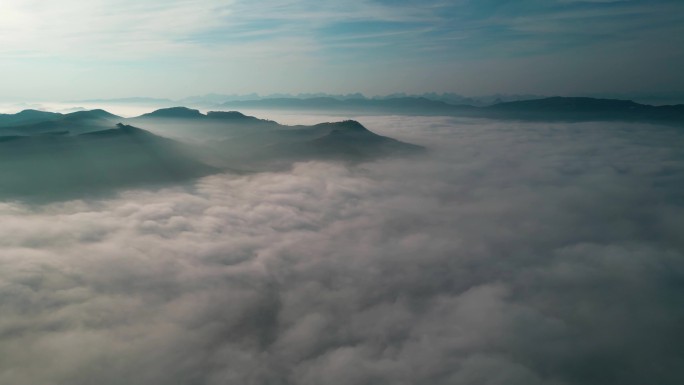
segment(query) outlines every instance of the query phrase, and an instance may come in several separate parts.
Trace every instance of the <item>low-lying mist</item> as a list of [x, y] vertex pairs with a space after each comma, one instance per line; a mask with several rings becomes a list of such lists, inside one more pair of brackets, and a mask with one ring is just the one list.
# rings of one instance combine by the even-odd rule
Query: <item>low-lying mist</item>
[[[371, 131], [427, 147], [428, 154], [349, 164], [333, 161], [298, 162], [286, 171], [211, 175], [189, 184], [157, 189], [130, 189], [106, 199], [77, 200], [40, 204], [5, 201], [0, 207], [0, 383], [18, 385], [51, 384], [183, 384], [554, 384], [611, 385], [684, 383], [684, 283], [684, 152], [684, 132], [664, 126], [621, 123], [524, 123], [432, 117], [367, 117], [358, 118]], [[302, 125], [315, 118], [300, 117]]]

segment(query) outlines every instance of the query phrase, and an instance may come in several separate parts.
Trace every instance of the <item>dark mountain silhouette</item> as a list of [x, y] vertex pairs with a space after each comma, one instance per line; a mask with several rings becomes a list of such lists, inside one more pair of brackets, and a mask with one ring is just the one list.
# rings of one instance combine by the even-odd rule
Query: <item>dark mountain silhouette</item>
[[[423, 148], [372, 133], [356, 121], [349, 121], [333, 123], [324, 123], [312, 126], [285, 126], [269, 120], [263, 120], [237, 112], [210, 112], [206, 115], [192, 112], [191, 124], [184, 118], [171, 119], [167, 117], [166, 111], [157, 111], [134, 119], [133, 122], [160, 134], [197, 142], [201, 141], [205, 147], [213, 149], [213, 152], [203, 154], [202, 159], [210, 164], [232, 167], [252, 167], [271, 163], [275, 161], [291, 161], [323, 158], [359, 161], [380, 157], [418, 152]], [[185, 110], [183, 116], [189, 116]]]
[[[337, 112], [343, 111], [360, 115], [381, 113], [419, 115], [439, 115], [490, 118], [496, 119], [580, 121], [599, 120], [632, 121], [684, 125], [684, 105], [656, 106], [642, 104], [627, 100], [580, 97], [555, 97], [496, 103], [485, 107], [463, 104], [452, 104], [446, 101], [435, 100], [424, 97], [399, 96], [379, 99], [356, 98], [338, 99], [331, 97], [291, 98], [286, 97], [237, 101], [231, 101], [220, 105], [225, 107], [294, 110], [313, 110]], [[243, 120], [251, 120], [254, 124], [258, 119], [235, 112], [211, 112], [206, 115], [197, 110], [184, 107], [172, 107], [158, 110], [131, 120], [134, 124], [142, 120], [161, 119], [200, 119], [229, 120], [236, 122]], [[33, 110], [27, 110], [17, 114], [0, 114], [0, 128], [56, 120], [65, 115]]]
[[[372, 133], [356, 121], [325, 123], [312, 126], [285, 126], [272, 121], [260, 119], [234, 111], [224, 112], [210, 112], [206, 115], [187, 109], [173, 109], [173, 115], [181, 111], [183, 116], [193, 116], [191, 124], [183, 123], [184, 118], [174, 120], [167, 117], [168, 108], [135, 118], [132, 121], [162, 135], [167, 135], [186, 140], [202, 141], [205, 146], [214, 150], [209, 153], [204, 153], [201, 157], [205, 162], [224, 167], [242, 167], [250, 168], [266, 166], [278, 162], [288, 162], [311, 159], [333, 159], [357, 161], [369, 160], [373, 158], [419, 152], [422, 147], [401, 142]], [[335, 130], [337, 134], [331, 135]]]
[[684, 105], [656, 106], [642, 104], [627, 100], [590, 98], [584, 97], [556, 97], [497, 103], [489, 106], [481, 107], [464, 104], [452, 104], [442, 101], [433, 100], [422, 97], [403, 97], [380, 99], [349, 99], [341, 100], [327, 97], [302, 99], [294, 98], [279, 98], [244, 101], [233, 101], [223, 104], [230, 107], [293, 110], [313, 110], [337, 112], [343, 111], [357, 114], [382, 113], [420, 115], [439, 115], [539, 121], [539, 120], [560, 121], [590, 121], [597, 120], [632, 121], [684, 125]]
[[203, 114], [198, 110], [185, 107], [170, 107], [156, 110], [150, 113], [144, 114], [138, 117], [132, 118], [132, 120], [138, 121], [154, 119], [196, 119], [229, 121], [235, 123], [248, 122], [246, 123], [269, 122], [255, 117], [245, 115], [237, 111], [211, 111], [206, 114]]
[[110, 113], [104, 110], [100, 109], [93, 109], [95, 110], [78, 111], [67, 114], [63, 116], [64, 120], [72, 121], [87, 120], [98, 120], [105, 119], [109, 120], [116, 119], [121, 119], [121, 117]]
[[582, 97], [552, 97], [548, 98], [500, 103], [489, 107], [489, 109], [500, 110], [539, 110], [541, 109], [549, 111], [574, 111], [578, 112], [595, 111], [619, 111], [639, 109], [646, 106], [629, 100], [605, 99], [601, 99]]
[[205, 142], [209, 140], [224, 139], [230, 137], [246, 135], [257, 131], [279, 127], [277, 123], [267, 120], [263, 120], [234, 111], [214, 111], [204, 114], [197, 110], [183, 107], [172, 107], [158, 110], [126, 120], [131, 124], [143, 127], [164, 136], [172, 137], [181, 140], [195, 142]]
[[217, 170], [198, 161], [189, 156], [191, 152], [185, 145], [150, 133], [135, 127], [120, 124], [114, 128], [78, 135], [58, 135], [4, 136], [0, 142], [0, 197], [27, 199], [67, 199], [114, 191], [118, 188], [173, 183], [213, 173]]
[[248, 116], [236, 111], [211, 111], [207, 113], [207, 118], [212, 119], [221, 120], [227, 122], [246, 122], [257, 123], [270, 122], [252, 116]]
[[158, 106], [175, 104], [180, 105], [202, 106], [212, 108], [223, 105], [230, 106], [232, 102], [239, 102], [260, 100], [289, 99], [307, 99], [324, 98], [340, 100], [365, 100], [369, 101], [408, 98], [416, 99], [423, 98], [435, 101], [439, 101], [454, 105], [466, 104], [476, 106], [485, 106], [500, 102], [505, 102], [519, 100], [538, 99], [544, 97], [538, 95], [498, 94], [469, 97], [454, 93], [433, 93], [414, 94], [398, 93], [381, 96], [367, 97], [360, 93], [340, 94], [318, 93], [303, 93], [293, 94], [281, 93], [262, 95], [256, 93], [244, 94], [219, 94], [213, 93], [188, 97], [175, 101], [162, 99], [140, 98], [132, 98], [92, 101], [77, 101], [87, 103], [120, 103], [124, 102], [128, 103], [154, 105]]
[[186, 119], [203, 118], [207, 118], [201, 112], [195, 109], [191, 109], [186, 107], [173, 107], [169, 108], [159, 109], [150, 113], [142, 115], [137, 119], [162, 118], [169, 118], [176, 119], [181, 118]]
[[[268, 135], [259, 134], [222, 142], [220, 145], [234, 149], [229, 153], [233, 155], [243, 154], [243, 158], [251, 158], [254, 163], [262, 163], [275, 160], [329, 159], [348, 161], [365, 161], [388, 156], [407, 155], [417, 154], [424, 151], [423, 147], [403, 142], [373, 133], [358, 122], [349, 120], [335, 123], [325, 123], [309, 126], [284, 127]], [[244, 150], [232, 148], [239, 144]], [[269, 140], [262, 140], [265, 135]]]
[[0, 114], [0, 127], [12, 126], [35, 123], [60, 118], [62, 114], [29, 109], [27, 109], [15, 114]]
[[450, 112], [455, 108], [475, 108], [467, 105], [454, 105], [421, 97], [405, 97], [382, 99], [337, 99], [329, 97], [317, 97], [304, 99], [292, 98], [278, 98], [255, 100], [226, 102], [222, 106], [227, 107], [248, 108], [285, 109], [298, 109], [305, 110], [309, 109], [335, 111], [352, 111], [356, 113], [389, 112], [430, 114]]
[[589, 98], [585, 97], [552, 97], [550, 98], [502, 103], [480, 109], [482, 116], [507, 119], [536, 120], [559, 120], [576, 121], [599, 120], [635, 121], [662, 123], [684, 124], [684, 105], [662, 106], [656, 106], [646, 105], [627, 100]]
[[425, 148], [415, 145], [406, 143], [387, 137], [375, 134], [356, 121], [348, 121], [339, 123], [326, 124], [327, 128], [331, 130], [328, 133], [307, 143], [313, 150], [323, 156], [339, 157], [341, 155], [348, 157], [352, 156], [359, 160], [383, 156], [387, 156], [399, 154], [409, 154], [421, 152]]

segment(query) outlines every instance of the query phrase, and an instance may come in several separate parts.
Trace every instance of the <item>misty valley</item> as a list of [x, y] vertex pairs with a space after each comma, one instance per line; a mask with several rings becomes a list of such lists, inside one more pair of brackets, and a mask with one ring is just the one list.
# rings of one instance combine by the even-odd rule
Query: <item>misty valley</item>
[[490, 116], [338, 111], [262, 111], [256, 116], [234, 111], [201, 111], [183, 107], [162, 108], [133, 117], [121, 117], [100, 109], [62, 113], [28, 110], [0, 116], [0, 383], [18, 385], [53, 384], [219, 385], [224, 384], [509, 384], [532, 385], [680, 383], [683, 341], [684, 207], [684, 132], [677, 114], [616, 113], [615, 107], [632, 104], [554, 99], [522, 103], [518, 109]]

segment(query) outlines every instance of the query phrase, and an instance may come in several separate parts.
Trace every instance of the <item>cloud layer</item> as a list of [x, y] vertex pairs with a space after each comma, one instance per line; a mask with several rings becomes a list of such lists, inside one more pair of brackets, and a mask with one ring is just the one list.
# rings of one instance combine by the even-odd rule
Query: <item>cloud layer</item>
[[684, 263], [682, 252], [684, 164], [681, 133], [664, 127], [622, 124], [522, 124], [440, 118], [364, 117], [361, 122], [374, 131], [430, 146], [432, 154], [422, 159], [395, 159], [352, 167], [331, 163], [299, 163], [290, 172], [209, 176], [196, 184], [158, 191], [129, 191], [112, 200], [31, 206], [7, 202], [0, 205], [0, 382], [16, 384], [416, 384], [674, 384], [683, 381], [684, 335], [681, 328]]

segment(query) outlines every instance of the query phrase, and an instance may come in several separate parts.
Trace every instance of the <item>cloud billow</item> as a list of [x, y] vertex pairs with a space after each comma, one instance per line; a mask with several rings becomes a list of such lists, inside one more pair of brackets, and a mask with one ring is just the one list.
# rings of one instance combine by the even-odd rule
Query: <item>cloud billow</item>
[[424, 158], [392, 159], [348, 167], [334, 162], [300, 162], [287, 172], [209, 176], [192, 185], [154, 191], [132, 190], [108, 200], [75, 201], [36, 206], [5, 202], [0, 208], [0, 264], [0, 382], [16, 384], [423, 384], [674, 384], [684, 381], [682, 311], [682, 202], [678, 194], [684, 184], [681, 132], [664, 127], [615, 123], [502, 123], [477, 120], [365, 117], [361, 122], [370, 128], [428, 146], [432, 153]]

